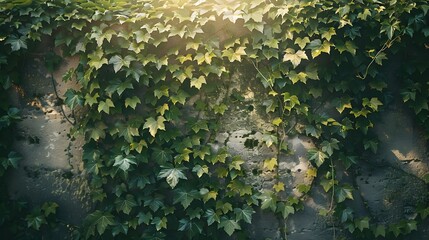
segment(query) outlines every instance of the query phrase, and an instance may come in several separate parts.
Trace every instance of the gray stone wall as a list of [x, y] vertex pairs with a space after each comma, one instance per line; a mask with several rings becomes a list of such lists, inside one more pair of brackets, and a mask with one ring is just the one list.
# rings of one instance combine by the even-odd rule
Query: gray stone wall
[[[55, 201], [60, 205], [58, 214], [66, 227], [72, 228], [79, 225], [87, 212], [91, 207], [87, 180], [83, 171], [81, 159], [83, 139], [71, 138], [69, 132], [72, 125], [64, 118], [62, 111], [71, 118], [71, 113], [56, 97], [50, 73], [44, 68], [43, 59], [37, 54], [29, 55], [25, 64], [22, 85], [23, 95], [11, 91], [14, 104], [22, 110], [24, 120], [19, 123], [14, 138], [14, 147], [24, 158], [18, 169], [13, 171], [9, 179], [9, 193], [12, 198], [22, 198], [34, 205], [47, 201]], [[417, 204], [429, 201], [427, 186], [421, 178], [429, 171], [429, 163], [426, 140], [422, 136], [417, 125], [401, 104], [392, 104], [382, 113], [382, 117], [373, 130], [381, 141], [378, 153], [367, 157], [366, 163], [360, 164], [360, 169], [352, 176], [340, 171], [338, 177], [355, 186], [353, 209], [358, 210], [357, 216], [369, 215], [380, 224], [393, 223], [401, 219], [415, 217]], [[243, 156], [249, 173], [246, 181], [258, 190], [271, 189], [275, 182], [274, 173], [263, 169], [263, 160], [277, 156], [275, 151], [263, 144], [263, 135], [273, 130], [271, 123], [272, 117], [266, 113], [262, 103], [266, 97], [265, 90], [252, 74], [251, 65], [236, 71], [231, 78], [225, 81], [225, 88], [203, 97], [217, 103], [228, 102], [229, 108], [221, 119], [220, 129], [211, 145], [214, 150], [225, 146], [232, 154]], [[330, 208], [330, 198], [318, 184], [319, 180], [306, 176], [306, 172], [311, 166], [307, 158], [307, 151], [315, 146], [309, 137], [295, 134], [284, 138], [293, 154], [278, 156], [280, 181], [285, 184], [285, 192], [279, 197], [284, 198], [290, 195], [301, 196], [296, 187], [301, 184], [313, 185], [311, 192], [304, 202], [304, 209], [289, 217], [287, 221], [281, 221], [271, 213], [259, 210], [254, 217], [254, 223], [249, 230], [253, 239], [282, 239], [286, 238], [290, 240], [331, 239], [335, 236], [348, 235], [341, 232], [331, 218], [320, 215], [319, 210]], [[59, 69], [53, 75], [59, 96], [63, 97], [65, 90], [78, 87], [72, 82], [65, 83], [61, 81], [63, 75], [69, 68], [77, 65], [78, 58], [66, 58]], [[405, 239], [429, 239], [429, 229], [419, 224], [419, 230]], [[67, 236], [67, 228], [52, 234], [57, 237]], [[239, 101], [231, 101], [230, 96], [234, 93], [244, 97]], [[286, 228], [286, 236], [281, 236], [280, 228]], [[190, 105], [202, 96], [189, 100]]]

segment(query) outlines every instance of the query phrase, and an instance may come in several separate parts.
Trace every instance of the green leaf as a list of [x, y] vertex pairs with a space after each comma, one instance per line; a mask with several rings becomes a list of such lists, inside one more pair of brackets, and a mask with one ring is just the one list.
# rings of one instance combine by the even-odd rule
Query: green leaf
[[373, 230], [374, 236], [375, 238], [376, 236], [376, 238], [380, 236], [385, 237], [386, 233], [386, 229], [384, 225], [377, 225], [377, 227]]
[[184, 179], [186, 180], [187, 178], [183, 173], [184, 168], [163, 168], [158, 175], [158, 178], [166, 178], [167, 183], [169, 184], [172, 189], [178, 184], [179, 180], [180, 179]]
[[304, 51], [300, 50], [299, 49], [296, 53], [294, 49], [288, 48], [285, 51], [285, 56], [284, 54], [283, 60], [284, 62], [289, 61], [293, 64], [294, 68], [295, 68], [300, 64], [302, 59], [308, 60], [308, 58]]
[[371, 149], [371, 150], [374, 154], [377, 153], [378, 147], [378, 142], [375, 140], [364, 140], [364, 149], [366, 150]]
[[117, 166], [122, 170], [125, 172], [127, 171], [132, 164], [135, 165], [137, 164], [134, 159], [135, 159], [135, 157], [131, 155], [124, 157], [121, 155], [119, 155], [115, 157], [115, 162], [113, 166]]
[[272, 124], [276, 126], [280, 126], [280, 125], [283, 121], [281, 118], [277, 117], [272, 121]]
[[386, 53], [382, 52], [378, 53], [374, 58], [375, 62], [379, 65], [382, 65], [382, 61], [388, 59]]
[[158, 231], [159, 231], [164, 228], [165, 229], [167, 229], [167, 218], [165, 217], [159, 218], [161, 217], [155, 217], [154, 219], [153, 217], [152, 224], [155, 224], [155, 226], [157, 230]]
[[207, 222], [208, 226], [212, 225], [215, 221], [216, 222], [220, 223], [220, 213], [216, 212], [215, 211], [211, 209], [207, 209], [205, 213], [204, 217], [207, 218]]
[[137, 105], [137, 104], [141, 104], [141, 100], [136, 96], [131, 97], [133, 98], [126, 98], [125, 101], [125, 107], [132, 107], [130, 108], [135, 109]]
[[277, 158], [272, 158], [264, 160], [263, 167], [263, 168], [269, 170], [267, 171], [271, 171], [275, 170], [276, 166], [278, 165]]
[[146, 213], [141, 212], [137, 215], [138, 221], [139, 226], [140, 224], [145, 223], [147, 225], [149, 225], [150, 221], [150, 219], [151, 221], [153, 217], [151, 213], [152, 212], [148, 212]]
[[84, 101], [83, 97], [74, 90], [72, 89], [68, 89], [64, 95], [65, 97], [64, 103], [71, 109], [73, 110], [77, 105], [82, 106], [84, 102]]
[[241, 228], [237, 221], [235, 220], [224, 218], [222, 218], [219, 225], [218, 224], [218, 228], [223, 228], [226, 233], [230, 236], [236, 231], [234, 230], [241, 230]]
[[91, 226], [96, 226], [98, 231], [99, 235], [102, 235], [105, 231], [108, 226], [111, 226], [115, 224], [114, 216], [110, 213], [109, 212], [105, 212], [98, 210], [96, 210], [96, 211], [88, 215], [87, 220]]
[[332, 187], [338, 183], [338, 181], [336, 180], [331, 179], [327, 180], [328, 179], [325, 179], [321, 180], [320, 184], [323, 188], [326, 191], [324, 192], [328, 192]]
[[173, 191], [174, 195], [174, 200], [173, 204], [179, 203], [179, 201], [182, 205], [184, 209], [187, 209], [189, 207], [193, 200], [198, 199], [199, 195], [199, 192], [196, 190], [186, 190], [182, 188], [178, 188]]
[[97, 50], [89, 54], [88, 53], [88, 58], [91, 60], [87, 62], [90, 67], [94, 67], [97, 70], [103, 66], [101, 65], [108, 64], [108, 62], [107, 58], [104, 57], [104, 53], [102, 49], [103, 48], [97, 48]]
[[172, 159], [172, 151], [168, 149], [166, 149], [154, 148], [153, 151], [152, 155], [152, 159], [156, 161], [157, 163], [162, 164], [166, 164], [166, 163], [171, 161]]
[[276, 136], [271, 134], [263, 134], [262, 139], [262, 140], [267, 146], [268, 147], [272, 146], [273, 144], [277, 144], [278, 142], [278, 140]]
[[18, 164], [21, 159], [22, 161], [22, 157], [17, 153], [13, 151], [12, 151], [10, 152], [9, 153], [7, 159], [8, 165], [13, 166], [15, 169], [18, 168]]
[[156, 121], [153, 117], [151, 117], [147, 118], [145, 123], [143, 127], [143, 129], [149, 129], [150, 134], [151, 134], [154, 138], [158, 130], [165, 130], [165, 127], [164, 122], [167, 120], [162, 116], [158, 116]]
[[183, 105], [185, 104], [186, 100], [190, 95], [184, 91], [180, 89], [179, 90], [177, 94], [170, 97], [171, 100], [173, 104], [179, 103]]
[[22, 36], [18, 38], [16, 35], [9, 36], [5, 43], [11, 45], [12, 52], [13, 51], [17, 51], [21, 49], [27, 49], [27, 45], [26, 40], [27, 40], [26, 36]]
[[199, 89], [203, 86], [202, 85], [206, 83], [206, 80], [204, 76], [203, 75], [197, 78], [192, 78], [190, 82], [190, 86]]
[[114, 55], [116, 56], [111, 57], [108, 63], [113, 65], [115, 73], [117, 72], [124, 66], [127, 68], [129, 68], [131, 61], [135, 60], [135, 58], [129, 55], [124, 58], [118, 55]]
[[228, 108], [228, 106], [222, 103], [222, 104], [217, 105], [213, 106], [213, 110], [215, 114], [224, 115], [225, 112]]
[[368, 98], [364, 98], [362, 104], [365, 108], [366, 106], [370, 107], [373, 111], [378, 111], [378, 107], [383, 105], [378, 99], [377, 97], [374, 97], [369, 100]]
[[264, 192], [258, 197], [261, 201], [261, 208], [262, 210], [270, 208], [274, 213], [276, 211], [277, 207], [277, 196], [273, 192], [268, 190], [264, 190]]
[[322, 151], [328, 154], [328, 156], [332, 156], [333, 152], [334, 149], [339, 150], [339, 146], [338, 145], [339, 141], [337, 139], [333, 138], [331, 138], [331, 140], [329, 142], [327, 141], [326, 140], [321, 143]]
[[295, 211], [294, 207], [284, 203], [285, 202], [279, 202], [277, 205], [277, 212], [280, 212], [282, 215], [283, 219], [287, 219], [287, 218], [290, 214], [294, 214], [295, 212]]
[[239, 46], [241, 47], [237, 47], [235, 50], [231, 48], [223, 50], [222, 53], [222, 57], [226, 57], [228, 58], [230, 62], [238, 61], [241, 62], [241, 56], [242, 56], [246, 55], [245, 48], [246, 47]]
[[41, 208], [44, 213], [44, 216], [47, 217], [52, 214], [55, 214], [57, 209], [60, 206], [55, 202], [45, 202], [42, 206]]
[[26, 218], [27, 223], [27, 227], [32, 228], [36, 230], [39, 230], [42, 225], [46, 223], [46, 220], [44, 216], [34, 215], [27, 215]]
[[307, 45], [306, 49], [310, 49], [313, 59], [320, 55], [322, 52], [330, 54], [330, 48], [332, 44], [325, 40], [322, 44], [322, 42], [320, 39], [316, 39], [312, 41]]
[[207, 165], [202, 165], [204, 166], [199, 165], [195, 165], [192, 170], [192, 172], [196, 172], [198, 177], [201, 178], [204, 174], [208, 174], [209, 170]]
[[369, 219], [370, 218], [366, 217], [361, 219], [356, 219], [355, 222], [356, 229], [357, 227], [361, 232], [365, 229], [369, 229]]
[[121, 198], [117, 198], [115, 201], [116, 210], [119, 212], [120, 211], [121, 211], [126, 214], [129, 215], [133, 207], [137, 207], [138, 205], [133, 195], [129, 194], [127, 194], [125, 198], [126, 199]]
[[88, 92], [85, 96], [85, 104], [88, 104], [90, 107], [95, 104], [99, 102], [98, 101], [97, 99], [100, 97], [98, 93], [95, 93], [92, 97]]
[[349, 199], [353, 200], [353, 189], [352, 187], [348, 185], [343, 185], [345, 186], [335, 188], [335, 194], [336, 200], [339, 204], [347, 199]]
[[310, 149], [308, 152], [308, 157], [310, 161], [314, 161], [318, 168], [319, 167], [320, 167], [328, 157], [323, 151], [320, 151], [316, 149]]
[[304, 49], [307, 44], [310, 43], [310, 39], [307, 37], [301, 38], [299, 37], [295, 39], [295, 44], [296, 44], [302, 49]]
[[252, 220], [252, 215], [256, 212], [250, 206], [246, 205], [245, 205], [243, 209], [239, 208], [235, 208], [234, 210], [235, 216], [236, 221], [242, 220], [247, 223], [251, 224]]
[[98, 107], [98, 112], [102, 113], [101, 112], [103, 111], [108, 114], [109, 114], [110, 110], [110, 108], [116, 107], [114, 105], [114, 104], [111, 99], [106, 99], [106, 101], [100, 101]]
[[353, 209], [350, 208], [348, 207], [342, 211], [341, 216], [341, 223], [344, 223], [348, 221], [348, 220], [352, 221], [353, 219]]

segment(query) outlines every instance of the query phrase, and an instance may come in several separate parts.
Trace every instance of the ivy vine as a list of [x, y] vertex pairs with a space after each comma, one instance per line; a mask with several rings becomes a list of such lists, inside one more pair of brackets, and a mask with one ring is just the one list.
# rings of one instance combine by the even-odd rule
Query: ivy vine
[[[392, 101], [384, 66], [395, 58], [401, 58], [400, 93], [403, 101], [411, 107], [428, 134], [428, 64], [424, 57], [429, 48], [428, 3], [424, 0], [409, 1], [401, 0], [379, 1], [312, 0], [298, 1], [255, 0], [247, 1], [164, 0], [156, 1], [144, 0], [122, 1], [99, 0], [83, 1], [36, 0], [20, 1], [15, 0], [0, 4], [0, 83], [6, 89], [16, 82], [18, 67], [13, 63], [44, 38], [51, 38], [64, 56], [80, 56], [79, 65], [64, 74], [63, 81], [76, 81], [82, 86], [79, 91], [69, 89], [64, 96], [64, 104], [73, 110], [83, 108], [86, 114], [76, 121], [72, 134], [83, 134], [86, 140], [83, 159], [91, 184], [91, 194], [96, 208], [86, 218], [77, 238], [87, 239], [110, 238], [143, 239], [219, 239], [233, 235], [238, 239], [247, 239], [246, 230], [256, 209], [270, 210], [286, 223], [288, 216], [300, 210], [312, 187], [319, 183], [331, 198], [330, 208], [319, 213], [333, 218], [334, 229], [342, 229], [361, 239], [382, 237], [390, 239], [417, 229], [418, 220], [426, 218], [429, 212], [427, 206], [422, 207], [419, 217], [386, 226], [376, 222], [369, 216], [358, 218], [346, 203], [353, 200], [356, 190], [352, 183], [342, 181], [336, 172], [343, 169], [352, 172], [366, 154], [377, 152], [378, 140], [371, 130], [380, 111]], [[255, 78], [266, 90], [267, 100], [262, 104], [271, 118], [274, 131], [264, 135], [264, 144], [278, 153], [276, 157], [265, 160], [261, 165], [265, 170], [275, 172], [278, 180], [278, 159], [281, 154], [290, 154], [285, 138], [294, 134], [307, 135], [313, 139], [316, 147], [308, 151], [308, 158], [312, 165], [306, 175], [313, 180], [313, 184], [297, 186], [302, 196], [279, 197], [286, 187], [279, 179], [272, 188], [259, 191], [247, 184], [245, 160], [231, 154], [224, 148], [216, 149], [211, 145], [219, 129], [220, 119], [231, 106], [228, 102], [191, 103], [193, 96], [219, 91], [238, 65], [246, 65], [255, 70]], [[0, 128], [15, 119], [16, 110], [1, 106]], [[16, 165], [14, 152], [1, 157], [4, 169]], [[281, 230], [284, 240], [288, 230], [285, 223]], [[241, 97], [230, 93], [230, 99]]]

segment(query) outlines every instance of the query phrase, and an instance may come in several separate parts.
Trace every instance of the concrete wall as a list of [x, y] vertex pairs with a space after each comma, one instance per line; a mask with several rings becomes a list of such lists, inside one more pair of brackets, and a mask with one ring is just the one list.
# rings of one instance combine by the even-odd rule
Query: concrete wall
[[[24, 199], [35, 205], [48, 200], [57, 202], [60, 206], [58, 211], [59, 217], [64, 223], [63, 229], [52, 233], [55, 236], [67, 236], [67, 229], [80, 224], [86, 213], [90, 208], [89, 190], [86, 178], [82, 171], [81, 157], [83, 140], [70, 138], [69, 130], [72, 125], [64, 118], [61, 107], [69, 117], [71, 112], [57, 100], [51, 80], [51, 76], [44, 67], [42, 56], [36, 52], [29, 55], [25, 64], [22, 86], [24, 96], [11, 92], [15, 105], [22, 110], [24, 120], [19, 123], [15, 138], [14, 148], [24, 156], [19, 168], [11, 173], [9, 185], [11, 197]], [[380, 139], [379, 153], [367, 157], [367, 164], [360, 164], [360, 169], [354, 175], [342, 177], [357, 187], [354, 196], [357, 215], [370, 215], [379, 223], [393, 223], [401, 219], [415, 217], [416, 204], [429, 201], [427, 185], [420, 179], [429, 171], [427, 144], [419, 129], [402, 104], [392, 104], [383, 112], [380, 121], [374, 131]], [[262, 135], [272, 130], [271, 119], [266, 113], [262, 103], [266, 95], [262, 85], [251, 75], [254, 71], [247, 69], [239, 69], [227, 83], [230, 86], [211, 96], [205, 96], [215, 102], [228, 101], [229, 108], [221, 120], [221, 127], [212, 148], [227, 147], [232, 154], [240, 154], [246, 161], [246, 166], [251, 174], [246, 180], [257, 189], [271, 189], [275, 181], [273, 172], [264, 171], [262, 167], [264, 160], [276, 156], [276, 152], [264, 145]], [[318, 184], [314, 184], [309, 197], [304, 201], [304, 209], [289, 217], [287, 222], [280, 221], [269, 212], [259, 211], [254, 215], [254, 223], [249, 231], [254, 239], [282, 239], [280, 228], [286, 226], [287, 240], [325, 239], [333, 239], [334, 231], [337, 236], [342, 234], [329, 217], [324, 217], [319, 214], [319, 210], [329, 208], [330, 198]], [[285, 139], [294, 155], [280, 155], [279, 162], [280, 179], [285, 185], [286, 193], [280, 196], [284, 198], [290, 194], [298, 196], [297, 185], [311, 183], [319, 180], [306, 177], [307, 170], [311, 166], [306, 156], [307, 150], [315, 146], [307, 136], [293, 135]], [[53, 74], [58, 93], [61, 98], [67, 89], [78, 87], [73, 83], [62, 83], [62, 74], [69, 68], [77, 65], [78, 59], [70, 58], [63, 62], [60, 69]], [[429, 239], [429, 229], [419, 225], [419, 230], [406, 239]], [[227, 99], [234, 91], [244, 97], [244, 101], [231, 101]], [[253, 141], [251, 148], [245, 145], [246, 141]]]

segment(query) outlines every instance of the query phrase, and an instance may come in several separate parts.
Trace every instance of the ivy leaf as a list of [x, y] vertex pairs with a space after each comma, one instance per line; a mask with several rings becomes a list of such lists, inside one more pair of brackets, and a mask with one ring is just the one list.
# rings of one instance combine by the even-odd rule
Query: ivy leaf
[[102, 113], [101, 112], [103, 111], [108, 114], [109, 114], [110, 110], [110, 108], [115, 107], [114, 104], [111, 99], [106, 99], [106, 101], [100, 101], [98, 107], [98, 112]]
[[364, 140], [364, 149], [366, 150], [371, 149], [371, 150], [374, 154], [377, 153], [378, 147], [378, 142], [374, 140]]
[[169, 184], [172, 189], [178, 184], [179, 180], [180, 179], [184, 179], [186, 180], [187, 178], [183, 173], [184, 168], [164, 168], [166, 169], [162, 169], [158, 175], [158, 178], [166, 178], [167, 183]]
[[374, 97], [369, 100], [368, 98], [364, 98], [362, 104], [365, 108], [366, 106], [370, 107], [373, 111], [378, 111], [378, 107], [383, 105], [378, 99], [377, 97]]
[[150, 133], [154, 138], [158, 130], [165, 130], [165, 127], [164, 122], [167, 120], [162, 116], [158, 116], [156, 121], [153, 117], [151, 117], [147, 118], [145, 123], [143, 127], [143, 129], [147, 129], [148, 128]]
[[88, 53], [88, 58], [91, 60], [87, 62], [90, 67], [94, 67], [97, 70], [103, 66], [101, 65], [108, 64], [108, 62], [107, 58], [104, 57], [104, 53], [102, 49], [103, 48], [97, 48], [97, 50], [89, 54]]
[[388, 59], [386, 54], [383, 52], [381, 52], [377, 54], [374, 58], [375, 62], [379, 65], [382, 65], [382, 61]]
[[117, 166], [122, 170], [125, 172], [128, 170], [132, 163], [134, 165], [138, 164], [134, 161], [135, 157], [131, 155], [124, 157], [121, 155], [119, 155], [115, 157], [115, 162], [113, 166]]
[[209, 170], [207, 165], [202, 165], [204, 166], [199, 165], [195, 165], [192, 170], [192, 172], [196, 172], [198, 177], [201, 178], [204, 174], [208, 174], [208, 172]]
[[267, 146], [268, 147], [269, 147], [274, 144], [277, 144], [278, 142], [278, 141], [277, 137], [271, 134], [263, 134], [262, 139], [262, 140]]
[[328, 179], [325, 179], [321, 180], [320, 184], [323, 188], [326, 191], [324, 192], [328, 192], [332, 187], [338, 183], [338, 181], [336, 180], [331, 179], [327, 180]]
[[325, 40], [322, 44], [322, 42], [320, 39], [316, 39], [312, 41], [307, 45], [306, 49], [310, 49], [313, 59], [320, 55], [323, 52], [330, 54], [330, 47], [332, 44]]
[[42, 205], [41, 209], [43, 210], [45, 216], [47, 217], [52, 214], [55, 214], [57, 209], [60, 206], [55, 202], [46, 202]]
[[179, 231], [187, 231], [188, 235], [191, 239], [195, 236], [196, 236], [202, 233], [203, 229], [202, 223], [200, 222], [195, 222], [191, 220], [186, 219], [182, 219], [180, 220], [179, 221]]
[[272, 158], [264, 160], [263, 168], [264, 168], [270, 171], [273, 171], [278, 164], [277, 162], [277, 158]]
[[251, 224], [252, 220], [252, 215], [256, 212], [250, 206], [246, 205], [243, 209], [239, 208], [234, 208], [235, 218], [237, 221], [242, 220], [247, 223]]
[[156, 161], [156, 162], [160, 164], [164, 164], [171, 161], [172, 159], [172, 151], [168, 149], [166, 149], [154, 148], [153, 151], [152, 155], [152, 159]]
[[280, 125], [283, 121], [281, 118], [277, 117], [272, 121], [272, 124], [276, 126], [280, 126]]
[[30, 229], [30, 227], [36, 230], [39, 230], [42, 225], [46, 223], [46, 220], [44, 216], [40, 215], [27, 215], [26, 217], [27, 225]]
[[134, 196], [130, 194], [127, 194], [125, 198], [126, 199], [118, 198], [115, 201], [116, 210], [119, 211], [117, 212], [121, 211], [127, 215], [131, 212], [132, 208], [138, 206], [137, 202], [135, 200]]
[[206, 80], [204, 76], [200, 76], [199, 78], [192, 78], [190, 82], [190, 86], [199, 89], [203, 86], [202, 85], [206, 83]]
[[131, 97], [133, 98], [126, 98], [125, 101], [125, 107], [132, 107], [130, 108], [135, 109], [137, 105], [137, 104], [141, 104], [141, 100], [136, 96]]
[[245, 48], [246, 47], [237, 47], [236, 50], [231, 49], [233, 48], [226, 49], [222, 51], [222, 57], [226, 57], [228, 58], [230, 62], [238, 61], [241, 62], [241, 56], [246, 55]]
[[167, 218], [165, 217], [159, 218], [161, 217], [155, 217], [154, 219], [153, 217], [152, 224], [155, 224], [156, 230], [159, 231], [164, 228], [167, 229]]
[[276, 211], [277, 207], [277, 196], [272, 191], [266, 190], [258, 197], [261, 201], [261, 208], [262, 210], [270, 208], [274, 213]]
[[12, 51], [17, 51], [21, 49], [27, 49], [27, 45], [26, 40], [27, 40], [26, 36], [22, 36], [18, 38], [16, 35], [13, 35], [7, 38], [9, 39], [6, 40], [6, 44], [10, 44], [11, 46]]
[[369, 219], [370, 218], [366, 217], [361, 219], [356, 219], [355, 221], [355, 225], [361, 232], [365, 229], [369, 229]]
[[84, 102], [84, 101], [83, 97], [74, 90], [72, 89], [68, 89], [64, 95], [65, 97], [64, 103], [71, 109], [73, 110], [77, 105], [82, 106]]
[[294, 207], [287, 204], [283, 202], [279, 202], [277, 205], [277, 212], [280, 212], [282, 215], [283, 219], [287, 219], [287, 218], [290, 214], [294, 214], [295, 212], [295, 211]]
[[140, 224], [145, 223], [147, 225], [149, 225], [150, 221], [153, 217], [151, 213], [149, 212], [145, 213], [141, 212], [137, 215], [138, 221], [139, 226]]
[[92, 97], [88, 92], [85, 96], [85, 104], [88, 104], [90, 107], [95, 104], [99, 102], [98, 101], [97, 99], [100, 97], [98, 93], [95, 93]]
[[337, 187], [335, 190], [335, 194], [337, 202], [340, 203], [346, 200], [346, 199], [350, 199], [353, 200], [353, 189], [352, 187], [348, 185], [344, 185], [343, 187]]
[[220, 214], [212, 209], [207, 209], [205, 213], [204, 217], [207, 218], [207, 222], [208, 226], [212, 225], [215, 221], [216, 222], [220, 223]]
[[334, 149], [339, 150], [339, 146], [338, 145], [339, 141], [337, 139], [333, 138], [331, 138], [331, 140], [329, 142], [327, 141], [326, 140], [321, 143], [322, 149], [322, 151], [328, 154], [328, 156], [332, 156], [333, 152]]
[[384, 225], [377, 225], [377, 226], [373, 231], [375, 239], [376, 238], [380, 236], [385, 237], [386, 233], [386, 229]]
[[183, 105], [185, 104], [186, 100], [190, 95], [184, 91], [180, 89], [179, 90], [177, 94], [170, 97], [171, 100], [174, 105], [177, 103], [179, 103]]
[[302, 49], [304, 49], [307, 44], [310, 43], [310, 39], [307, 37], [301, 38], [299, 37], [295, 39], [295, 44], [296, 44]]
[[217, 105], [213, 106], [213, 110], [215, 114], [224, 115], [225, 112], [228, 108], [228, 106], [222, 103], [222, 104]]
[[342, 211], [341, 216], [341, 223], [344, 223], [348, 221], [348, 220], [352, 221], [353, 219], [353, 209], [352, 209], [348, 207]]
[[308, 152], [308, 156], [310, 161], [314, 161], [318, 168], [319, 167], [324, 163], [324, 162], [327, 157], [328, 159], [328, 156], [322, 151], [320, 151], [316, 149], [310, 149]]
[[199, 194], [200, 193], [196, 190], [193, 190], [189, 191], [182, 188], [178, 188], [173, 191], [174, 195], [174, 200], [173, 204], [181, 203], [184, 209], [186, 209], [189, 207], [193, 200], [198, 198]]
[[285, 51], [285, 56], [284, 54], [283, 60], [284, 62], [289, 61], [293, 64], [294, 68], [295, 68], [300, 64], [302, 59], [308, 60], [308, 58], [304, 51], [300, 50], [299, 49], [296, 53], [294, 49], [288, 48]]
[[105, 212], [98, 210], [96, 210], [96, 211], [89, 215], [88, 214], [87, 221], [88, 221], [90, 225], [98, 227], [97, 228], [97, 232], [98, 230], [99, 235], [102, 235], [105, 231], [108, 226], [111, 226], [115, 224], [114, 216], [110, 213], [109, 212]]
[[279, 182], [275, 184], [274, 185], [273, 187], [276, 192], [280, 192], [285, 190], [285, 184], [283, 182]]
[[237, 221], [235, 220], [225, 218], [221, 218], [220, 225], [219, 223], [218, 228], [223, 228], [226, 233], [230, 236], [236, 231], [234, 230], [241, 230], [241, 228]]
[[[8, 165], [10, 165], [14, 167], [14, 168], [18, 168], [18, 164], [21, 159], [22, 161], [22, 157], [17, 153], [13, 151], [9, 152], [7, 159]], [[7, 168], [6, 166], [5, 169]]]

